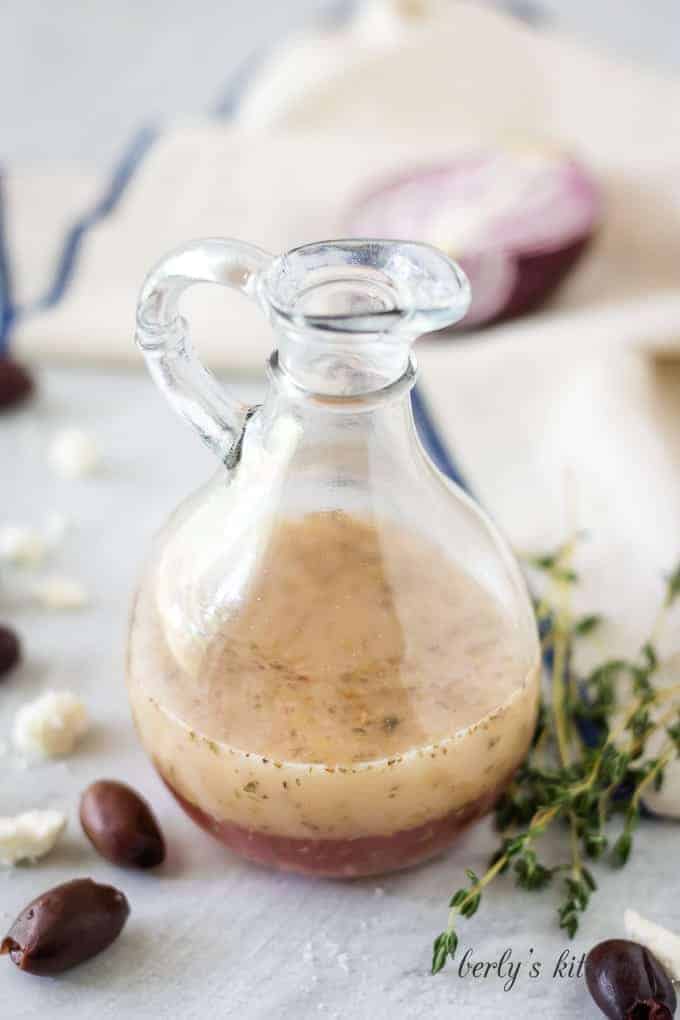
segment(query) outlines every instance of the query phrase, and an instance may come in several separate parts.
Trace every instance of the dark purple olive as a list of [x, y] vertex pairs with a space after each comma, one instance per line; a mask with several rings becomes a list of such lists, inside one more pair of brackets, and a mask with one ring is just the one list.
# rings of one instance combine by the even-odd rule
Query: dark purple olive
[[165, 842], [161, 831], [148, 804], [130, 787], [117, 781], [101, 780], [90, 785], [81, 797], [80, 818], [83, 829], [97, 851], [104, 857], [119, 866], [146, 869], [160, 865], [165, 857]]
[[10, 628], [4, 625], [0, 624], [0, 679], [10, 672], [19, 662], [21, 657], [21, 647], [19, 639], [15, 632]]
[[0, 356], [0, 412], [20, 404], [34, 392], [34, 382], [28, 371], [16, 362], [8, 358]]
[[615, 939], [603, 942], [593, 948], [587, 956], [585, 968], [585, 978], [589, 991], [597, 1005], [610, 1020], [672, 1020], [676, 1009], [676, 994], [670, 979], [661, 965], [647, 949], [631, 941]]
[[85, 961], [105, 949], [118, 937], [129, 915], [129, 906], [125, 896], [113, 887], [96, 883], [90, 879], [77, 879], [49, 890], [37, 897], [21, 912], [0, 944], [0, 955], [7, 954], [22, 971], [41, 976], [52, 976], [63, 972]]

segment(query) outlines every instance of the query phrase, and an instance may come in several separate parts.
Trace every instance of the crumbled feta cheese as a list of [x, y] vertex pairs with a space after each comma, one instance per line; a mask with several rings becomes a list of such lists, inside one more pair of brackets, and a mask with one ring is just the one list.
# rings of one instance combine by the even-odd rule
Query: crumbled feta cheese
[[52, 575], [43, 578], [33, 585], [33, 597], [46, 608], [57, 610], [71, 610], [80, 609], [86, 606], [88, 602], [88, 595], [82, 584], [73, 578], [57, 575]]
[[39, 565], [44, 558], [47, 550], [45, 541], [38, 530], [24, 526], [7, 525], [0, 528], [0, 559], [17, 565], [34, 567]]
[[48, 463], [54, 473], [64, 478], [73, 479], [82, 477], [92, 473], [100, 466], [100, 454], [96, 443], [90, 434], [77, 428], [66, 428], [59, 431], [54, 437], [48, 451]]
[[67, 691], [48, 691], [37, 699], [22, 706], [15, 716], [13, 730], [13, 741], [17, 749], [31, 757], [50, 757], [69, 753], [88, 729], [89, 721], [85, 707], [78, 697]]
[[349, 957], [348, 953], [344, 952], [338, 955], [336, 961], [339, 967], [346, 973], [350, 973], [349, 961]]
[[634, 911], [627, 908], [624, 915], [624, 923], [626, 932], [629, 938], [647, 948], [661, 963], [674, 981], [680, 981], [680, 936], [646, 919]]
[[21, 525], [5, 525], [0, 527], [0, 560], [19, 566], [34, 568], [40, 566], [47, 557], [62, 541], [68, 525], [66, 520], [61, 514], [51, 513], [46, 519], [43, 529]]
[[26, 812], [14, 817], [0, 817], [0, 865], [11, 866], [23, 861], [33, 862], [43, 857], [52, 850], [66, 825], [66, 817], [60, 812], [52, 810], [36, 811]]

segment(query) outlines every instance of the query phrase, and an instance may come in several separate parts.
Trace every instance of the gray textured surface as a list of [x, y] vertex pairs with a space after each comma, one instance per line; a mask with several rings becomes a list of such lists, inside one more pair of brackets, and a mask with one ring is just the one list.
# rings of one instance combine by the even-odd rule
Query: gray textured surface
[[[525, 963], [513, 991], [504, 992], [498, 978], [460, 978], [453, 968], [436, 978], [428, 977], [429, 946], [446, 913], [446, 901], [468, 865], [480, 871], [494, 843], [487, 824], [477, 827], [446, 857], [422, 869], [384, 880], [340, 884], [273, 875], [242, 863], [192, 826], [164, 791], [137, 744], [129, 718], [123, 682], [124, 641], [131, 590], [152, 535], [172, 507], [212, 470], [211, 459], [190, 430], [174, 419], [146, 377], [59, 370], [44, 374], [40, 399], [22, 413], [3, 419], [0, 431], [0, 476], [5, 480], [0, 520], [40, 524], [47, 512], [61, 512], [72, 521], [71, 530], [50, 568], [79, 577], [91, 592], [92, 606], [75, 614], [33, 610], [21, 596], [31, 578], [5, 578], [0, 597], [0, 616], [12, 618], [26, 642], [26, 664], [0, 691], [0, 739], [7, 740], [14, 709], [48, 687], [72, 688], [85, 698], [95, 722], [91, 735], [71, 758], [22, 770], [11, 752], [0, 760], [0, 803], [3, 813], [33, 807], [57, 806], [69, 814], [67, 838], [43, 864], [0, 875], [0, 930], [37, 892], [73, 877], [87, 875], [119, 885], [129, 897], [133, 913], [123, 936], [107, 954], [56, 981], [23, 976], [5, 959], [0, 961], [2, 1017], [24, 1020], [43, 1014], [57, 1020], [74, 1017], [198, 1020], [208, 1014], [252, 1020], [296, 1020], [318, 1016], [367, 1020], [387, 1010], [394, 1019], [452, 1017], [520, 1019], [535, 1002], [551, 1020], [595, 1016], [579, 979], [552, 980], [550, 970], [567, 943], [556, 929], [553, 895], [511, 897], [503, 884], [492, 891], [477, 917], [461, 930], [463, 950], [471, 946], [476, 960], [495, 961], [506, 948]], [[143, 791], [156, 807], [171, 848], [167, 866], [156, 876], [121, 873], [97, 857], [80, 830], [77, 818], [78, 795], [91, 780], [107, 776], [123, 777]], [[667, 900], [677, 876], [677, 827], [649, 827], [639, 836], [644, 849], [624, 880], [605, 882], [571, 950], [577, 954], [620, 929], [623, 906], [628, 903], [680, 928], [680, 906]], [[55, 479], [45, 468], [45, 449], [56, 428], [73, 423], [95, 433], [105, 460], [100, 476], [71, 482]], [[538, 959], [545, 965], [541, 979], [529, 980], [526, 961]]]

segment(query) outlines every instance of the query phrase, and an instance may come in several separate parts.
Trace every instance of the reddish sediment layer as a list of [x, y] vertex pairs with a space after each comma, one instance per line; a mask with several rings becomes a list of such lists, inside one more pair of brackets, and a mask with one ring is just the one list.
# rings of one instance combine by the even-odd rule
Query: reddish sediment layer
[[186, 799], [161, 775], [165, 784], [189, 816], [201, 827], [227, 847], [243, 857], [269, 868], [320, 877], [351, 878], [383, 874], [411, 867], [432, 858], [450, 846], [462, 831], [489, 811], [510, 781], [511, 775], [476, 801], [420, 826], [384, 835], [331, 839], [285, 837], [247, 828], [213, 817]]

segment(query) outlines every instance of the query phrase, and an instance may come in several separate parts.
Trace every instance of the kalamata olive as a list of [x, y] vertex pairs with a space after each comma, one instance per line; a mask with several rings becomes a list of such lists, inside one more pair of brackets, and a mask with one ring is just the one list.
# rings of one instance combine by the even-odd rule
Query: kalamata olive
[[129, 906], [125, 895], [111, 886], [99, 884], [90, 879], [78, 879], [58, 886], [43, 893], [26, 906], [16, 919], [0, 946], [0, 955], [7, 954], [20, 969], [36, 975], [49, 976], [61, 973], [89, 959], [109, 946], [119, 935], [129, 915]]
[[21, 648], [19, 639], [15, 632], [10, 628], [4, 625], [0, 624], [0, 679], [7, 674], [18, 664], [21, 656]]
[[80, 818], [83, 829], [97, 851], [104, 857], [119, 866], [147, 869], [159, 865], [165, 859], [165, 845], [163, 835], [149, 806], [133, 789], [122, 783], [110, 780], [102, 780], [92, 784], [81, 797]]
[[598, 1006], [610, 1020], [671, 1020], [676, 1010], [676, 994], [670, 979], [661, 965], [649, 951], [637, 943], [625, 940], [616, 939], [602, 942], [591, 950], [586, 959], [585, 976], [589, 991]]
[[31, 395], [34, 389], [33, 379], [27, 370], [16, 362], [0, 355], [0, 412], [19, 404]]

